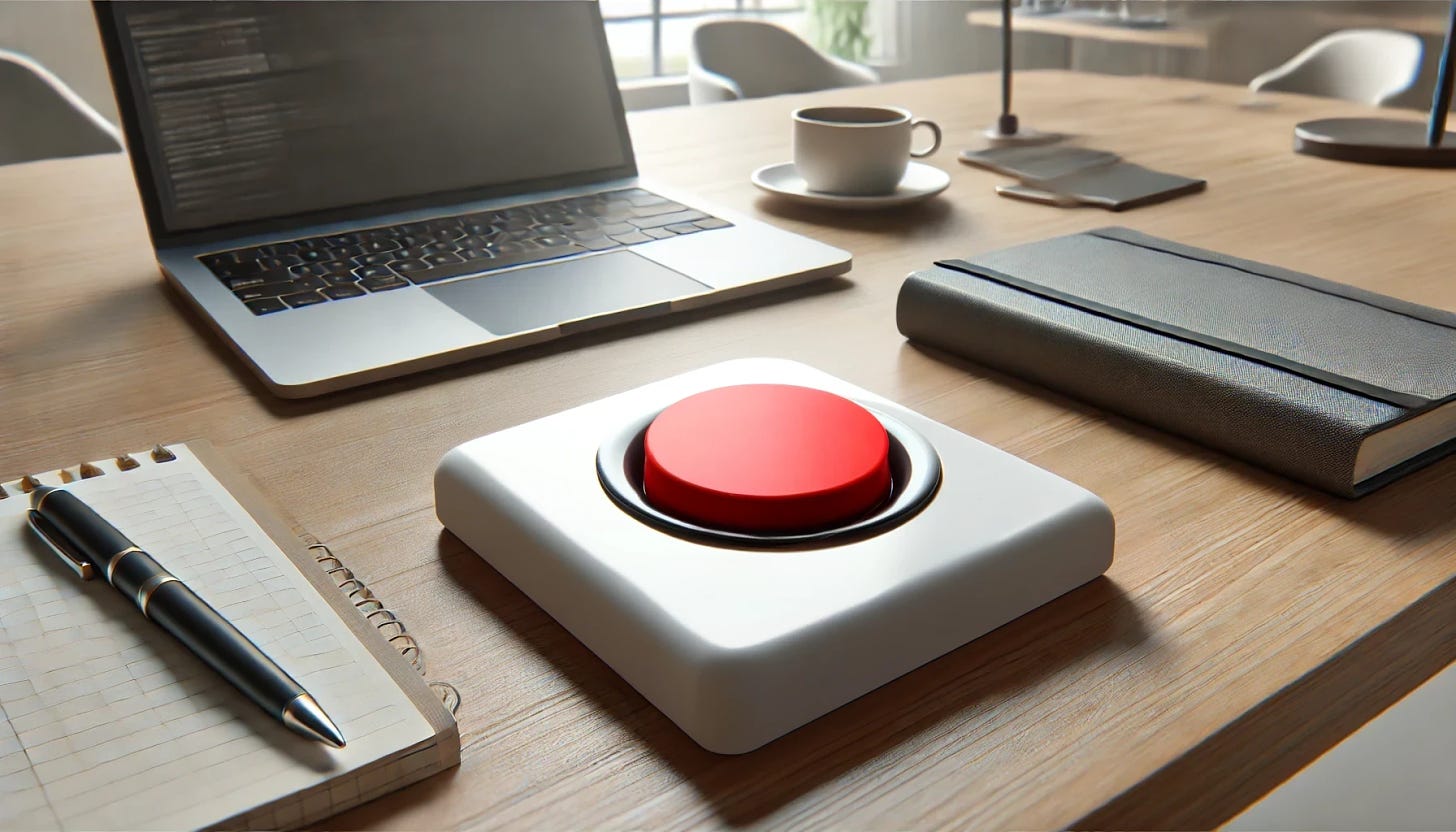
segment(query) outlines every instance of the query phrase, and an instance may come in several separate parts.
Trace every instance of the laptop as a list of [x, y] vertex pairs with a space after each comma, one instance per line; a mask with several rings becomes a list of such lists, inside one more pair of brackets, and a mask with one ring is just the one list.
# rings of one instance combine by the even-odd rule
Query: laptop
[[850, 254], [639, 178], [599, 8], [595, 2], [223, 2], [96, 2], [95, 10], [148, 226], [161, 270], [276, 395], [310, 396], [547, 340], [609, 324], [687, 309], [846, 272]]

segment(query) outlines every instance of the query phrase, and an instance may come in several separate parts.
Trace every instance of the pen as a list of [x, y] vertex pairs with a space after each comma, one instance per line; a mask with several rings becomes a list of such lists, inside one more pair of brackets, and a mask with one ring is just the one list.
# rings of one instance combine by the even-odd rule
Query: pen
[[75, 495], [65, 490], [41, 485], [30, 492], [29, 522], [33, 530], [85, 581], [100, 575], [119, 592], [134, 601], [144, 615], [172, 635], [268, 713], [299, 734], [341, 748], [345, 745], [344, 737], [311, 695], [215, 610]]

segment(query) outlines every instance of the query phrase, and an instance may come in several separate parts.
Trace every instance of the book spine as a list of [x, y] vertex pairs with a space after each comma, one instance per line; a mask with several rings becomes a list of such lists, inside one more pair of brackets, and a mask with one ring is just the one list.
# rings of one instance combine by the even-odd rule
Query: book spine
[[939, 268], [910, 275], [902, 287], [897, 305], [897, 326], [907, 338], [975, 361], [1170, 432], [1340, 496], [1354, 497], [1353, 465], [1367, 427], [1345, 421], [1311, 401], [1285, 395], [1223, 371], [1224, 362], [1198, 360], [1203, 347], [1170, 339], [1046, 300], [1022, 294], [1005, 303], [1016, 290], [982, 285], [973, 278]]

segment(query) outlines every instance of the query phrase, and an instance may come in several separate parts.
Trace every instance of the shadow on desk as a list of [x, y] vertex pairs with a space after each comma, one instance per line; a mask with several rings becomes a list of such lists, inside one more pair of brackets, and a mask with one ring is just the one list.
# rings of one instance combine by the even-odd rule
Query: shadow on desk
[[768, 215], [787, 220], [870, 234], [904, 235], [911, 232], [928, 235], [940, 232], [955, 220], [954, 205], [947, 192], [919, 203], [879, 210], [847, 210], [793, 202], [786, 199], [768, 195], [760, 196], [754, 204], [757, 209]]
[[750, 753], [730, 757], [700, 748], [599, 659], [449, 532], [441, 531], [438, 552], [447, 574], [516, 636], [559, 671], [598, 710], [628, 729], [701, 795], [721, 820], [731, 825], [751, 824], [850, 770], [948, 722], [1004, 725], [1009, 701], [1074, 667], [1132, 649], [1148, 635], [1140, 614], [1123, 590], [1103, 576], [925, 665]]

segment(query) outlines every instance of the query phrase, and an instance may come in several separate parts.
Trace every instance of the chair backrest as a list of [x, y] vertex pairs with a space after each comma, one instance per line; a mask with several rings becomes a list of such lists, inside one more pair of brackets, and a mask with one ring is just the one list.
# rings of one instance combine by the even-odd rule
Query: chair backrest
[[1361, 29], [1336, 32], [1322, 38], [1284, 64], [1257, 77], [1249, 84], [1251, 91], [1265, 90], [1295, 92], [1333, 97], [1375, 105], [1384, 104], [1408, 89], [1415, 81], [1422, 64], [1422, 44], [1420, 38], [1410, 33], [1388, 30]]
[[872, 83], [878, 80], [877, 74], [867, 68], [824, 55], [790, 31], [774, 24], [753, 20], [721, 20], [702, 23], [693, 32], [690, 59], [690, 97], [694, 103], [758, 97]]
[[0, 49], [0, 165], [44, 159], [114, 152], [123, 148], [119, 131], [56, 76], [24, 55]]

